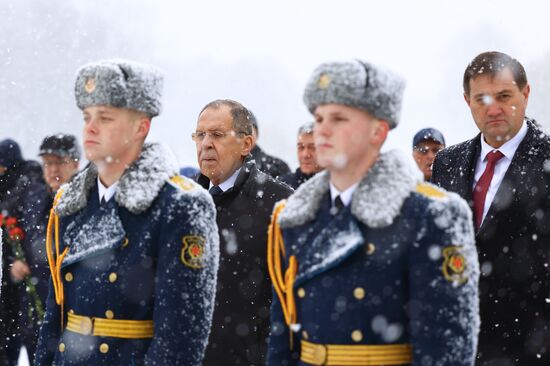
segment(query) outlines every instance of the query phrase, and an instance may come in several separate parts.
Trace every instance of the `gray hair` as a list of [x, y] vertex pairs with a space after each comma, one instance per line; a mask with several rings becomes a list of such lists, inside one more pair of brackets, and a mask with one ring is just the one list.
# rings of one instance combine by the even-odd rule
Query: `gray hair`
[[298, 131], [298, 135], [307, 134], [312, 134], [313, 132], [314, 126], [314, 122], [307, 122], [305, 123], [299, 127]]
[[252, 135], [252, 121], [254, 118], [250, 111], [240, 103], [233, 100], [227, 99], [219, 99], [208, 103], [207, 105], [203, 107], [199, 114], [199, 116], [207, 109], [211, 108], [218, 109], [224, 106], [228, 107], [230, 109], [230, 113], [232, 117], [232, 127], [235, 132], [241, 132], [247, 135]]

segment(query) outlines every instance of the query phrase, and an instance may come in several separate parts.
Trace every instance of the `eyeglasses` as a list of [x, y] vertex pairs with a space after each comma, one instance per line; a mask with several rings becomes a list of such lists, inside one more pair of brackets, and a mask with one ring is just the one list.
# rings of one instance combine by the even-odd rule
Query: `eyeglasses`
[[191, 136], [192, 140], [196, 142], [200, 142], [204, 140], [206, 136], [209, 136], [212, 140], [216, 141], [220, 141], [224, 139], [226, 137], [230, 135], [246, 135], [246, 133], [245, 132], [235, 131], [223, 132], [225, 131], [197, 131], [191, 134]]
[[425, 146], [419, 146], [413, 148], [421, 154], [424, 155], [431, 151], [434, 154], [436, 154], [442, 150], [443, 150], [443, 147], [432, 147], [432, 148]]

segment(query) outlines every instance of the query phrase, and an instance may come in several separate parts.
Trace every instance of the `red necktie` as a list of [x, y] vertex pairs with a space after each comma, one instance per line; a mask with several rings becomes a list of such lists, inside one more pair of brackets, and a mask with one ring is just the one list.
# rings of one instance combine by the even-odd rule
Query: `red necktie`
[[480, 227], [482, 222], [483, 214], [485, 203], [486, 195], [491, 183], [493, 176], [496, 163], [504, 156], [501, 152], [497, 150], [492, 150], [487, 156], [487, 164], [485, 170], [481, 176], [475, 187], [473, 193], [475, 226], [478, 230]]

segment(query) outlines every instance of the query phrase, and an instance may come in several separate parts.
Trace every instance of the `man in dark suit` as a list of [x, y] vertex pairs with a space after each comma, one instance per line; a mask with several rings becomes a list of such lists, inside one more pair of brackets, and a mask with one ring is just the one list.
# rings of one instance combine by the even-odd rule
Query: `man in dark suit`
[[253, 144], [251, 114], [249, 110], [240, 103], [230, 100], [216, 100], [207, 104], [199, 114], [196, 130], [192, 136], [196, 144], [198, 162], [201, 172], [196, 181], [211, 193], [216, 207], [216, 221], [220, 236], [220, 262], [213, 321], [203, 366], [265, 366], [266, 342], [269, 331], [269, 308], [272, 295], [267, 266], [267, 232], [272, 210], [276, 202], [289, 196], [292, 192], [291, 188], [258, 169], [250, 153]]
[[432, 181], [445, 189], [456, 192], [469, 201], [473, 210], [477, 244], [482, 274], [480, 281], [480, 303], [481, 325], [477, 362], [479, 366], [538, 365], [550, 365], [550, 359], [550, 231], [550, 138], [539, 129], [535, 121], [525, 116], [530, 89], [523, 66], [510, 56], [497, 52], [487, 52], [479, 55], [467, 66], [464, 76], [464, 96], [480, 133], [473, 139], [443, 150], [438, 154], [434, 163]]

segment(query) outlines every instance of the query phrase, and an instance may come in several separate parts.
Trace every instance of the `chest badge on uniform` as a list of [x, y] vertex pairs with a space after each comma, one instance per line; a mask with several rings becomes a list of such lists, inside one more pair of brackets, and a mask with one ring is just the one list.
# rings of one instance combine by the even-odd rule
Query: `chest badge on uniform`
[[465, 274], [466, 266], [466, 261], [463, 255], [460, 251], [460, 247], [456, 246], [450, 246], [443, 249], [444, 262], [442, 268], [443, 274], [446, 279], [451, 282], [456, 282], [461, 284], [467, 281]]
[[182, 238], [183, 246], [181, 252], [181, 260], [183, 264], [191, 268], [198, 269], [204, 267], [203, 261], [205, 240], [202, 236], [185, 236]]

